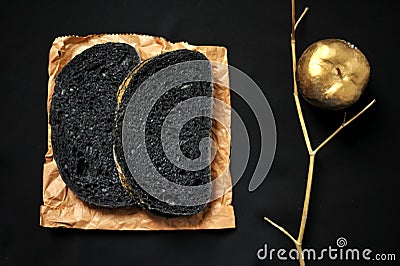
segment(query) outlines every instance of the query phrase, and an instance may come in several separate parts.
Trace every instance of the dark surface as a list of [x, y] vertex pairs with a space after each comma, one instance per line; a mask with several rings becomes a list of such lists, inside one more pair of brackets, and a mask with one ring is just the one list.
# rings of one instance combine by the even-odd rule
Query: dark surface
[[[166, 156], [161, 139], [162, 128], [168, 115], [175, 106], [181, 102], [196, 97], [212, 97], [213, 87], [211, 82], [212, 72], [211, 66], [208, 61], [202, 68], [197, 68], [197, 64], [189, 68], [185, 62], [194, 61], [207, 61], [206, 57], [201, 53], [182, 49], [154, 57], [134, 69], [134, 73], [122, 96], [116, 116], [115, 147], [116, 158], [136, 200], [141, 207], [155, 211], [163, 215], [195, 215], [204, 209], [205, 204], [197, 204], [193, 206], [184, 206], [180, 203], [194, 202], [197, 198], [201, 202], [207, 202], [211, 195], [211, 170], [209, 166], [197, 171], [189, 171], [175, 166]], [[141, 163], [137, 165], [129, 162], [134, 160], [130, 148], [136, 153], [141, 151], [137, 148], [141, 143], [140, 133], [136, 131], [139, 125], [134, 126], [124, 134], [123, 126], [126, 121], [126, 113], [132, 98], [136, 96], [138, 90], [147, 91], [153, 87], [158, 88], [172, 88], [158, 99], [154, 99], [154, 93], [145, 94], [146, 98], [142, 98], [144, 103], [155, 102], [148, 115], [142, 123], [145, 130], [145, 143], [147, 152], [154, 167], [160, 175], [172, 182], [184, 186], [192, 186], [205, 185], [200, 193], [181, 193], [174, 187], [161, 186], [158, 178], [148, 178], [148, 185], [151, 191], [160, 191], [160, 186], [165, 191], [162, 193], [163, 201], [155, 197], [140, 185], [136, 179], [147, 175]], [[212, 120], [208, 118], [212, 115], [212, 101], [205, 104], [194, 104], [192, 111], [199, 113], [205, 109], [209, 115], [205, 117], [199, 117], [188, 124], [180, 132], [179, 141], [183, 143], [193, 141], [188, 145], [181, 145], [181, 150], [188, 157], [194, 159], [198, 158], [195, 153], [198, 149], [200, 139], [210, 137]], [[194, 81], [175, 85], [178, 76], [182, 76], [181, 71], [185, 72], [184, 76]], [[132, 116], [137, 116], [144, 112], [143, 108], [135, 107]], [[129, 140], [129, 145], [123, 146], [123, 138]], [[176, 122], [168, 124], [169, 128], [176, 128]], [[158, 75], [153, 79], [149, 80], [153, 75]], [[207, 153], [211, 159], [210, 149]], [[196, 136], [201, 137], [197, 142]]]
[[117, 105], [116, 95], [120, 85], [128, 74], [140, 61], [137, 51], [132, 46], [116, 43], [107, 43], [93, 46], [73, 58], [61, 71], [57, 76], [51, 103], [50, 113], [51, 139], [54, 157], [62, 178], [69, 188], [86, 202], [95, 206], [112, 208], [130, 206], [134, 204], [133, 200], [121, 185], [118, 172], [115, 166], [113, 155], [115, 116]]
[[[1, 68], [2, 93], [1, 102], [2, 118], [0, 198], [1, 202], [0, 241], [0, 264], [13, 265], [61, 265], [120, 264], [207, 265], [297, 265], [296, 261], [258, 261], [256, 251], [266, 243], [271, 248], [292, 248], [293, 244], [283, 235], [262, 220], [266, 214], [295, 234], [298, 230], [308, 160], [293, 102], [289, 39], [290, 25], [290, 1], [215, 1], [167, 1], [139, 2], [115, 1], [85, 3], [81, 1], [49, 1], [45, 3], [15, 1], [4, 4], [1, 10]], [[262, 88], [274, 112], [278, 134], [277, 154], [270, 173], [260, 188], [250, 194], [247, 189], [259, 150], [258, 132], [254, 118], [237, 97], [232, 98], [234, 108], [246, 116], [252, 142], [251, 161], [245, 175], [234, 189], [237, 230], [189, 232], [115, 232], [43, 229], [39, 227], [39, 207], [41, 203], [42, 167], [46, 150], [46, 112], [48, 51], [54, 38], [59, 35], [72, 34], [83, 35], [102, 32], [133, 32], [164, 36], [173, 41], [185, 40], [195, 44], [218, 44], [228, 47], [230, 63], [250, 75]], [[349, 247], [370, 248], [376, 253], [397, 253], [397, 262], [316, 261], [307, 265], [397, 265], [400, 258], [398, 240], [400, 233], [398, 224], [400, 213], [399, 176], [398, 172], [399, 126], [398, 43], [395, 39], [398, 27], [398, 3], [390, 1], [336, 1], [320, 0], [316, 1], [298, 1], [298, 12], [307, 4], [312, 8], [298, 30], [298, 54], [316, 40], [338, 37], [352, 42], [364, 52], [371, 65], [371, 79], [364, 95], [349, 113], [354, 113], [375, 97], [378, 102], [372, 109], [343, 132], [319, 154], [316, 163], [315, 178], [304, 246], [320, 249], [335, 245], [336, 239], [342, 236], [347, 238]], [[341, 123], [344, 112], [332, 113], [304, 105], [304, 112], [308, 122], [313, 143], [318, 143]]]

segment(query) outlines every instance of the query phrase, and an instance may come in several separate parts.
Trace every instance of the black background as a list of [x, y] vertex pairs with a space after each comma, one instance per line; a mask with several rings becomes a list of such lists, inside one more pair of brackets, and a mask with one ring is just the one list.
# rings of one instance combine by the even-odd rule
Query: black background
[[[59, 1], [39, 2], [35, 1], [2, 3], [0, 20], [1, 43], [1, 87], [0, 106], [2, 114], [0, 200], [0, 264], [69, 265], [111, 264], [214, 265], [297, 265], [298, 262], [258, 261], [256, 251], [266, 243], [271, 248], [293, 248], [293, 244], [284, 236], [261, 219], [264, 215], [268, 215], [297, 235], [304, 192], [308, 158], [292, 99], [292, 83], [289, 39], [290, 25], [290, 1], [199, 1], [154, 1]], [[48, 52], [54, 37], [71, 34], [110, 33], [141, 33], [166, 37], [170, 41], [185, 41], [200, 45], [222, 45], [228, 47], [230, 64], [241, 69], [254, 79], [263, 90], [269, 101], [275, 115], [278, 137], [276, 157], [269, 175], [260, 188], [250, 194], [247, 189], [259, 152], [259, 135], [254, 118], [240, 99], [233, 97], [232, 102], [234, 108], [245, 116], [252, 141], [251, 161], [245, 175], [234, 189], [234, 202], [237, 226], [235, 230], [180, 232], [122, 232], [46, 229], [39, 227], [39, 208], [41, 204], [42, 170], [46, 148], [46, 112]], [[398, 239], [400, 235], [399, 224], [400, 212], [398, 186], [399, 113], [397, 107], [399, 103], [398, 44], [395, 40], [398, 33], [398, 6], [388, 1], [319, 0], [315, 1], [298, 1], [298, 14], [306, 4], [312, 8], [299, 28], [297, 41], [299, 53], [314, 41], [330, 37], [345, 39], [355, 44], [365, 53], [371, 64], [372, 72], [370, 83], [362, 99], [347, 113], [354, 114], [375, 97], [377, 104], [343, 132], [319, 154], [316, 163], [315, 178], [304, 246], [319, 249], [335, 244], [338, 237], [347, 237], [349, 247], [370, 248], [376, 253], [396, 253], [398, 262], [400, 258]], [[325, 112], [304, 104], [304, 110], [314, 145], [318, 143], [342, 122], [343, 112]], [[308, 265], [399, 265], [394, 263], [326, 261], [309, 263]]]

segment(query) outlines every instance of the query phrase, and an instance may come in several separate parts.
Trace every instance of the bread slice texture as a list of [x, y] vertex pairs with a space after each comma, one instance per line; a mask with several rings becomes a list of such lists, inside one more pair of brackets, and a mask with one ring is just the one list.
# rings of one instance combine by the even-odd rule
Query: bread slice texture
[[[133, 148], [131, 151], [127, 146], [131, 147], [142, 146], [136, 132], [123, 131], [127, 115], [133, 117], [142, 115], [142, 108], [134, 108], [136, 112], [129, 109], [132, 98], [137, 96], [141, 87], [146, 83], [146, 88], [153, 87], [161, 89], [174, 81], [174, 77], [181, 74], [177, 72], [187, 72], [193, 77], [197, 76], [199, 80], [194, 80], [175, 85], [160, 96], [150, 92], [143, 94], [141, 101], [145, 103], [154, 103], [146, 118], [141, 121], [142, 125], [135, 125], [131, 128], [145, 128], [145, 150], [158, 174], [170, 182], [183, 186], [191, 187], [202, 186], [196, 193], [182, 193], [178, 196], [181, 202], [197, 202], [211, 197], [211, 149], [204, 151], [208, 161], [207, 165], [203, 168], [195, 170], [182, 169], [174, 164], [166, 155], [161, 138], [162, 126], [169, 126], [166, 121], [168, 114], [180, 103], [196, 97], [207, 97], [209, 101], [192, 108], [202, 110], [195, 110], [207, 115], [194, 118], [184, 124], [179, 134], [180, 149], [185, 157], [192, 159], [198, 158], [200, 154], [199, 145], [200, 140], [204, 138], [210, 138], [212, 123], [212, 101], [213, 89], [211, 64], [204, 55], [198, 52], [183, 49], [162, 54], [146, 61], [133, 70], [119, 91], [118, 110], [116, 116], [115, 141], [114, 149], [116, 165], [125, 184], [125, 188], [130, 192], [141, 207], [164, 216], [184, 216], [197, 214], [205, 208], [207, 202], [202, 202], [198, 204], [179, 204], [179, 201], [170, 201], [167, 196], [178, 193], [173, 186], [168, 185], [160, 187], [158, 181], [152, 177], [155, 181], [151, 181], [146, 188], [141, 185], [137, 178], [147, 179], [149, 173], [147, 164], [143, 167], [139, 164], [132, 165], [131, 163], [142, 150]], [[174, 70], [164, 71], [170, 67], [195, 61], [208, 62], [198, 67], [189, 64], [183, 69], [178, 67]], [[163, 192], [162, 199], [150, 191]]]
[[127, 44], [119, 43], [106, 43], [92, 46], [76, 56], [60, 71], [55, 80], [54, 92], [52, 96], [50, 111], [51, 139], [54, 158], [61, 176], [66, 185], [82, 200], [92, 205], [101, 207], [114, 208], [133, 205], [135, 203], [133, 199], [121, 184], [120, 178], [113, 159], [114, 125], [115, 112], [117, 108], [117, 91], [125, 78], [141, 60], [135, 48]]

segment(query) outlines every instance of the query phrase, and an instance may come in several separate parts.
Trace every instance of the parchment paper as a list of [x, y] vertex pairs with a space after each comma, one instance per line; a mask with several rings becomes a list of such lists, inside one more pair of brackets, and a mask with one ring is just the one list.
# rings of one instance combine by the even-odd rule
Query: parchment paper
[[[228, 130], [219, 123], [213, 123], [212, 137], [217, 147], [216, 156], [211, 165], [213, 179], [219, 177], [213, 193], [220, 191], [227, 191], [224, 195], [206, 206], [205, 210], [197, 215], [187, 217], [167, 218], [156, 215], [136, 207], [115, 210], [110, 209], [90, 207], [83, 202], [70, 190], [66, 186], [61, 178], [54, 160], [51, 142], [51, 129], [48, 123], [48, 150], [45, 156], [45, 161], [43, 173], [43, 204], [40, 208], [40, 225], [44, 227], [55, 227], [89, 229], [118, 230], [179, 230], [235, 228], [234, 210], [232, 204], [231, 176], [229, 172], [230, 150], [230, 124], [231, 112], [230, 108], [214, 108], [214, 117], [228, 125]], [[165, 52], [184, 48], [201, 52], [211, 61], [223, 63], [227, 66], [227, 48], [215, 46], [194, 46], [184, 42], [172, 43], [160, 37], [156, 37], [132, 34], [105, 34], [103, 35], [91, 35], [83, 37], [73, 36], [59, 37], [54, 41], [49, 54], [49, 74], [47, 112], [49, 113], [54, 86], [55, 78], [61, 70], [72, 58], [86, 49], [96, 44], [110, 42], [118, 42], [130, 44], [136, 48], [143, 60]], [[225, 102], [230, 106], [230, 97], [228, 68], [221, 65], [213, 67], [214, 81], [219, 84], [214, 86], [214, 97]]]

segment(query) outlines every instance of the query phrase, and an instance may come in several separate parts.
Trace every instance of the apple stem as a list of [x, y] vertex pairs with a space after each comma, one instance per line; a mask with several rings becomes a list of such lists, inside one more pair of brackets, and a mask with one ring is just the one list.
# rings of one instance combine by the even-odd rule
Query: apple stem
[[[292, 6], [292, 23], [291, 42], [292, 60], [293, 82], [293, 94], [296, 106], [297, 112], [306, 146], [309, 154], [309, 165], [306, 189], [304, 199], [303, 208], [299, 231], [298, 237], [296, 238], [281, 226], [264, 216], [264, 219], [291, 239], [295, 245], [298, 253], [299, 262], [300, 266], [305, 266], [304, 256], [302, 246], [305, 230], [308, 215], [312, 184], [315, 158], [318, 151], [322, 148], [337, 135], [340, 131], [351, 123], [371, 107], [377, 100], [374, 100], [358, 113], [346, 122], [346, 112], [342, 124], [317, 147], [318, 148], [313, 149], [311, 143], [308, 133], [298, 93], [296, 73], [297, 65], [295, 32], [298, 25], [309, 9], [310, 8], [306, 7], [297, 21], [295, 17], [295, 0], [291, 0]], [[340, 69], [337, 74], [341, 74]]]

